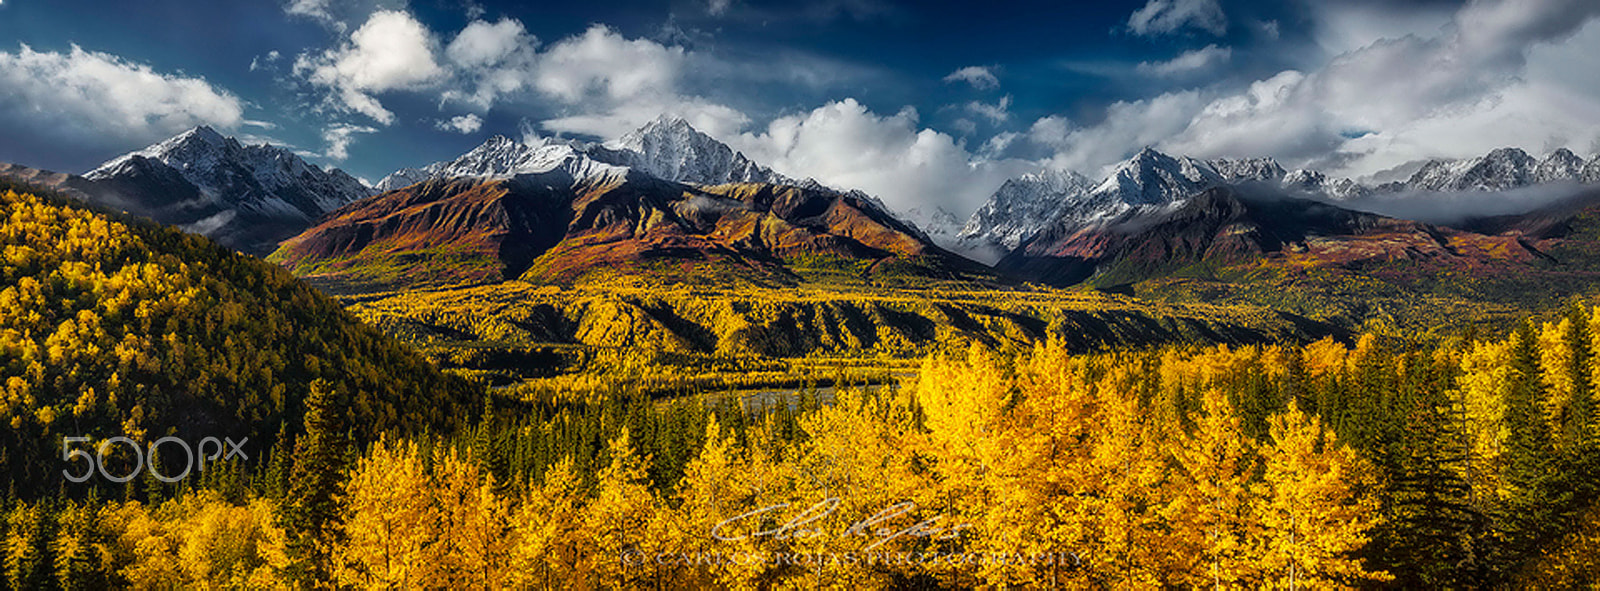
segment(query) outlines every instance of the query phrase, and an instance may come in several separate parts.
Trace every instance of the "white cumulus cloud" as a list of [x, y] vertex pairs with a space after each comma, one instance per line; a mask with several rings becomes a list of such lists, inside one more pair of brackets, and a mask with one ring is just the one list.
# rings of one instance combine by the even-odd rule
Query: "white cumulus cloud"
[[455, 72], [456, 84], [442, 95], [445, 101], [458, 101], [486, 110], [503, 97], [529, 89], [538, 58], [537, 50], [538, 40], [527, 32], [523, 24], [515, 19], [506, 18], [494, 23], [483, 21], [473, 21], [459, 33], [446, 48], [445, 53]]
[[334, 161], [343, 161], [349, 156], [348, 148], [356, 139], [359, 134], [369, 134], [377, 132], [377, 129], [372, 127], [347, 124], [335, 124], [323, 130], [323, 140], [327, 143], [327, 147], [321, 156]]
[[429, 30], [408, 13], [400, 11], [377, 11], [339, 47], [317, 54], [302, 54], [296, 61], [295, 72], [303, 76], [313, 85], [330, 91], [333, 104], [342, 109], [362, 114], [381, 124], [388, 125], [394, 121], [394, 114], [382, 106], [376, 95], [384, 92], [428, 88], [438, 83], [448, 74], [435, 58], [438, 43]]
[[468, 68], [498, 66], [519, 51], [532, 48], [538, 41], [528, 33], [522, 23], [515, 19], [505, 18], [493, 23], [479, 20], [469, 23], [446, 48], [446, 54], [452, 62]]
[[534, 90], [567, 106], [574, 113], [542, 121], [543, 127], [556, 132], [590, 134], [613, 140], [662, 114], [682, 117], [701, 130], [716, 136], [736, 133], [749, 123], [748, 117], [737, 110], [704, 98], [685, 94], [679, 87], [693, 55], [682, 47], [665, 45], [646, 39], [628, 39], [608, 27], [595, 25], [582, 34], [556, 42], [539, 55], [532, 74]]
[[622, 100], [672, 92], [685, 62], [685, 50], [680, 47], [670, 47], [645, 39], [628, 40], [606, 26], [597, 25], [590, 28], [582, 35], [557, 42], [542, 55], [534, 84], [541, 91], [572, 103], [594, 98]]
[[1129, 30], [1136, 34], [1150, 36], [1175, 33], [1186, 28], [1195, 28], [1220, 36], [1226, 33], [1228, 22], [1217, 0], [1150, 0], [1146, 5], [1132, 14], [1127, 24]]
[[343, 25], [332, 13], [331, 0], [291, 0], [284, 8], [285, 12], [290, 15], [310, 18], [331, 27], [342, 30]]
[[1084, 127], [1039, 123], [1035, 128], [1052, 127], [1049, 133], [1029, 134], [1037, 144], [1054, 147], [1053, 163], [1088, 173], [1147, 145], [1199, 157], [1276, 156], [1287, 166], [1319, 167], [1339, 176], [1370, 177], [1429, 158], [1475, 156], [1497, 147], [1516, 146], [1537, 153], [1564, 146], [1581, 153], [1592, 153], [1600, 139], [1600, 75], [1590, 74], [1600, 68], [1600, 3], [1583, 0], [1482, 0], [1466, 4], [1432, 35], [1415, 34], [1379, 39], [1331, 58], [1324, 66], [1303, 71], [1287, 70], [1237, 89], [1221, 88], [1190, 90], [1112, 104], [1103, 120]]
[[967, 66], [959, 69], [944, 77], [943, 81], [947, 83], [965, 82], [977, 89], [982, 90], [992, 89], [999, 87], [999, 81], [990, 68], [982, 66]]
[[781, 117], [771, 122], [764, 130], [722, 138], [748, 156], [792, 177], [814, 179], [834, 187], [859, 189], [876, 196], [897, 211], [945, 209], [959, 216], [971, 213], [1008, 178], [1029, 170], [1033, 165], [1018, 161], [991, 161], [974, 155], [952, 136], [920, 126], [917, 110], [908, 107], [892, 115], [878, 115], [853, 98], [829, 103], [804, 114]]
[[75, 45], [66, 53], [36, 51], [24, 44], [15, 52], [0, 52], [0, 117], [0, 125], [90, 145], [110, 145], [154, 141], [200, 124], [234, 129], [243, 123], [244, 104], [239, 98], [201, 78], [157, 72], [149, 66], [106, 53], [87, 51]]
[[440, 120], [436, 121], [436, 128], [443, 131], [450, 131], [462, 134], [471, 134], [480, 130], [482, 126], [483, 122], [481, 118], [475, 114], [467, 114], [454, 117], [447, 120]]
[[1005, 123], [1010, 117], [1009, 111], [1012, 101], [1011, 95], [1006, 95], [994, 104], [990, 104], [979, 101], [971, 101], [964, 107], [969, 113], [986, 118], [996, 125]]

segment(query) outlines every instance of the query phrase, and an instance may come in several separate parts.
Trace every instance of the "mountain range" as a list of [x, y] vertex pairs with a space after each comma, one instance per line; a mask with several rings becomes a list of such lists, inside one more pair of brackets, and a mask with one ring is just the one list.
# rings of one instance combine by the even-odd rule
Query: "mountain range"
[[318, 168], [286, 149], [269, 145], [245, 145], [202, 126], [150, 147], [112, 160], [83, 175], [102, 189], [110, 205], [209, 236], [230, 247], [252, 253], [270, 252], [277, 242], [297, 233], [316, 219], [346, 203], [372, 196], [373, 190], [341, 170]]
[[805, 279], [873, 283], [907, 274], [933, 278], [980, 272], [981, 267], [930, 243], [924, 235], [863, 193], [833, 191], [814, 182], [795, 182], [755, 165], [681, 122], [662, 120], [630, 135], [619, 149], [563, 142], [529, 146], [498, 135], [458, 159], [392, 175], [379, 186], [422, 180], [340, 208], [301, 234], [285, 241], [270, 258], [325, 286], [356, 289], [491, 282], [523, 278], [543, 283], [569, 283], [621, 276], [663, 278], [706, 284], [792, 285]]
[[1071, 171], [1046, 170], [1007, 181], [968, 221], [959, 234], [960, 250], [982, 252], [986, 249], [1003, 257], [1043, 230], [1054, 227], [1057, 232], [1079, 229], [1107, 220], [1141, 212], [1155, 213], [1181, 206], [1184, 200], [1211, 188], [1249, 185], [1257, 190], [1270, 189], [1284, 195], [1364, 208], [1363, 199], [1428, 199], [1431, 193], [1493, 192], [1556, 184], [1600, 184], [1600, 157], [1587, 161], [1562, 148], [1539, 160], [1516, 148], [1500, 148], [1480, 157], [1458, 160], [1434, 160], [1425, 164], [1407, 180], [1370, 186], [1347, 179], [1333, 179], [1316, 170], [1287, 171], [1270, 158], [1201, 160], [1188, 157], [1172, 157], [1148, 147], [1113, 168], [1106, 178], [1097, 183]]
[[[203, 126], [110, 161], [78, 178], [5, 164], [0, 175], [47, 183], [108, 208], [120, 209], [209, 236], [232, 248], [256, 254], [271, 254], [303, 271], [363, 268], [356, 260], [384, 261], [364, 274], [384, 277], [426, 259], [424, 278], [478, 280], [513, 278], [540, 269], [567, 280], [594, 262], [613, 264], [673, 259], [671, 252], [724, 261], [765, 282], [794, 282], [794, 253], [825, 253], [865, 269], [883, 260], [918, 258], [936, 269], [976, 269], [942, 246], [989, 263], [1019, 279], [1061, 284], [1083, 280], [1123, 252], [1134, 232], [1196, 221], [1206, 211], [1231, 219], [1240, 209], [1260, 235], [1354, 235], [1343, 225], [1277, 228], [1271, 219], [1254, 219], [1261, 203], [1282, 198], [1346, 210], [1345, 219], [1356, 219], [1376, 199], [1428, 199], [1431, 194], [1506, 191], [1530, 186], [1600, 184], [1600, 158], [1586, 160], [1563, 148], [1539, 159], [1513, 147], [1495, 150], [1479, 158], [1427, 162], [1405, 181], [1371, 186], [1309, 170], [1286, 170], [1271, 158], [1203, 160], [1145, 149], [1116, 165], [1098, 182], [1072, 171], [1044, 170], [1006, 181], [963, 225], [949, 211], [894, 211], [864, 192], [834, 190], [810, 179], [798, 180], [766, 168], [679, 119], [662, 117], [608, 145], [550, 139], [526, 143], [497, 135], [456, 159], [395, 171], [371, 187], [336, 169], [324, 170], [279, 147], [243, 144]], [[1230, 189], [1224, 194], [1193, 202], [1212, 189]]]
[[267, 145], [245, 145], [202, 125], [150, 147], [115, 158], [81, 176], [41, 171], [17, 165], [0, 165], [0, 176], [47, 186], [98, 206], [145, 217], [209, 237], [232, 249], [259, 255], [271, 252], [277, 243], [300, 232], [323, 215], [347, 203], [372, 196], [375, 190], [340, 170], [319, 168], [284, 148]]
[[726, 145], [695, 129], [682, 119], [661, 117], [626, 135], [614, 147], [573, 141], [546, 140], [529, 145], [501, 136], [495, 136], [457, 159], [435, 163], [422, 168], [407, 168], [396, 171], [374, 185], [380, 191], [396, 190], [430, 179], [499, 176], [510, 176], [524, 172], [547, 170], [549, 162], [575, 154], [600, 163], [629, 168], [663, 179], [687, 183], [713, 185], [739, 182], [776, 184], [820, 188], [814, 180], [796, 181], [755, 163]]

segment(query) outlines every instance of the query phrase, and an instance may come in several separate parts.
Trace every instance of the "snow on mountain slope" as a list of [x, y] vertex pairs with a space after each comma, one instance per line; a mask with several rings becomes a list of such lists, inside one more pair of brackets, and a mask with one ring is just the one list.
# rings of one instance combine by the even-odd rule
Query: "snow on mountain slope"
[[662, 117], [627, 135], [614, 147], [576, 142], [555, 142], [530, 146], [503, 136], [496, 136], [455, 160], [435, 163], [426, 167], [401, 169], [384, 178], [375, 186], [382, 191], [394, 190], [429, 179], [444, 178], [509, 176], [547, 171], [566, 159], [577, 158], [604, 165], [631, 168], [665, 180], [694, 184], [709, 185], [743, 182], [782, 184], [808, 188], [821, 187], [814, 182], [796, 181], [756, 164], [724, 144], [700, 132], [681, 119]]
[[85, 178], [97, 181], [112, 179], [129, 172], [140, 166], [139, 160], [158, 162], [173, 169], [209, 200], [233, 209], [257, 212], [270, 217], [300, 217], [309, 221], [345, 204], [372, 195], [373, 190], [339, 169], [322, 170], [285, 149], [268, 145], [242, 145], [236, 140], [221, 135], [209, 127], [201, 126], [150, 147], [116, 158], [85, 174]]
[[1565, 148], [1561, 148], [1551, 154], [1538, 164], [1533, 174], [1534, 183], [1542, 184], [1561, 182], [1575, 182], [1580, 180], [1585, 163], [1583, 159]]
[[1567, 149], [1559, 149], [1540, 160], [1517, 148], [1500, 148], [1478, 158], [1430, 161], [1406, 181], [1371, 187], [1346, 178], [1334, 179], [1319, 171], [1302, 169], [1287, 173], [1272, 158], [1199, 160], [1186, 157], [1175, 158], [1148, 148], [1113, 168], [1111, 174], [1088, 190], [1052, 190], [1035, 174], [1010, 180], [967, 220], [960, 237], [964, 246], [988, 245], [1013, 250], [1030, 237], [1050, 226], [1078, 227], [1104, 220], [1181, 205], [1185, 199], [1212, 187], [1246, 185], [1274, 187], [1295, 196], [1337, 202], [1349, 202], [1370, 197], [1426, 199], [1429, 194], [1510, 190], [1552, 183], [1577, 183], [1600, 184], [1600, 156], [1587, 162]]
[[1501, 148], [1491, 152], [1486, 156], [1456, 161], [1436, 160], [1430, 162], [1412, 176], [1405, 184], [1408, 189], [1416, 191], [1499, 191], [1522, 187], [1533, 184], [1538, 161], [1518, 148]]
[[946, 210], [894, 212], [877, 198], [860, 191], [827, 187], [810, 178], [797, 180], [758, 165], [730, 147], [697, 130], [682, 119], [663, 116], [624, 136], [617, 144], [611, 147], [574, 141], [550, 141], [540, 145], [529, 145], [498, 135], [454, 160], [435, 163], [422, 168], [403, 168], [387, 176], [374, 186], [380, 191], [391, 191], [433, 179], [488, 177], [507, 178], [519, 175], [543, 173], [564, 165], [577, 177], [596, 174], [619, 175], [631, 169], [667, 181], [701, 185], [716, 185], [732, 183], [758, 183], [792, 186], [850, 196], [910, 224], [912, 233], [925, 240], [937, 236], [941, 244], [953, 243], [959, 220]]
[[293, 235], [327, 213], [373, 194], [375, 190], [338, 169], [323, 169], [282, 148], [266, 145], [245, 145], [202, 125], [159, 143], [108, 161], [83, 176], [95, 185], [103, 205], [124, 210], [211, 237], [226, 246], [252, 253], [271, 252], [277, 241]]
[[1206, 163], [1225, 180], [1230, 183], [1251, 182], [1261, 182], [1276, 183], [1282, 181], [1288, 173], [1273, 158], [1253, 158], [1249, 159], [1214, 159]]
[[757, 164], [728, 146], [697, 130], [682, 119], [663, 116], [628, 134], [620, 140], [620, 150], [609, 151], [617, 161], [612, 163], [631, 167], [661, 178], [680, 182], [710, 185], [744, 182], [797, 185], [796, 181]]
[[1074, 172], [1047, 169], [1037, 173], [1031, 173], [1006, 181], [996, 192], [993, 197], [970, 217], [958, 235], [962, 245], [970, 249], [986, 246], [999, 246], [1008, 250], [1016, 248], [1022, 241], [1036, 233], [1057, 216], [1060, 210], [1082, 199], [1093, 186], [1092, 181]]

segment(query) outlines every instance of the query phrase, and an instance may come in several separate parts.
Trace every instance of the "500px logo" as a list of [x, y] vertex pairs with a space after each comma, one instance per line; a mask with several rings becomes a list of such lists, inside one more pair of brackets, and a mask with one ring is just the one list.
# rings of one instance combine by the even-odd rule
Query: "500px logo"
[[[173, 476], [162, 474], [153, 461], [148, 467], [152, 475], [162, 482], [173, 483], [185, 479], [193, 470], [204, 471], [207, 463], [239, 457], [245, 460], [250, 459], [243, 449], [248, 437], [235, 442], [230, 438], [205, 437], [193, 448], [186, 440], [173, 436], [167, 436], [150, 443], [143, 449], [138, 443], [126, 437], [118, 436], [101, 441], [92, 454], [83, 449], [72, 449], [72, 445], [92, 442], [90, 437], [64, 437], [62, 446], [63, 460], [70, 464], [80, 458], [88, 462], [87, 469], [81, 474], [73, 474], [68, 468], [62, 471], [64, 477], [71, 482], [80, 483], [87, 481], [97, 472], [105, 479], [117, 483], [124, 483], [134, 478], [146, 468], [146, 457], [154, 457], [159, 447], [165, 444], [177, 444], [186, 454], [183, 472]], [[114, 476], [107, 472], [105, 462], [108, 451], [116, 444], [123, 444], [132, 449], [136, 460], [134, 469], [126, 475]], [[211, 445], [212, 453], [207, 455], [207, 446]]]

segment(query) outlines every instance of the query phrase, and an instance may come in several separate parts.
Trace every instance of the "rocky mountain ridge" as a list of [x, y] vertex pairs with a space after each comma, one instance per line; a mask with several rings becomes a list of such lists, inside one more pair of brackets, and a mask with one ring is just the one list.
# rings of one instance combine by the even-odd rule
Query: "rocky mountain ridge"
[[1271, 158], [1202, 160], [1170, 156], [1148, 147], [1113, 168], [1100, 183], [1048, 181], [1044, 179], [1084, 178], [1076, 173], [1047, 170], [1010, 180], [968, 219], [958, 237], [963, 250], [995, 249], [1007, 254], [1047, 228], [1071, 233], [1110, 219], [1180, 207], [1185, 200], [1211, 188], [1248, 186], [1273, 190], [1287, 196], [1342, 204], [1373, 196], [1425, 199], [1431, 193], [1494, 192], [1553, 184], [1600, 184], [1600, 156], [1587, 161], [1565, 149], [1558, 149], [1540, 160], [1517, 148], [1496, 149], [1485, 156], [1458, 160], [1430, 160], [1405, 181], [1368, 186], [1349, 179], [1334, 179], [1317, 170], [1287, 171]]

